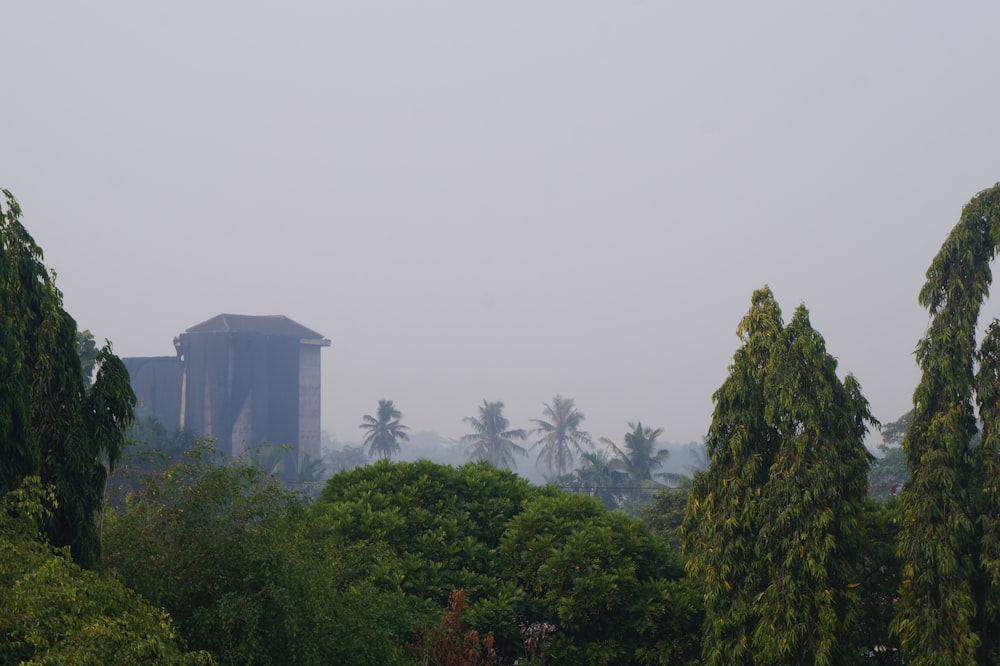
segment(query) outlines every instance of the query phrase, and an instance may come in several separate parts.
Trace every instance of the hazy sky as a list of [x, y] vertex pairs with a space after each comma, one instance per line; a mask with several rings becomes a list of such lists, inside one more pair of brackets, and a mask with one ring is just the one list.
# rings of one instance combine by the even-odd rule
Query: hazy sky
[[287, 315], [333, 340], [323, 354], [323, 427], [341, 440], [359, 439], [358, 423], [384, 396], [396, 402], [411, 428], [458, 436], [483, 399], [504, 400], [513, 426], [526, 426], [557, 393], [575, 398], [591, 434], [619, 439], [630, 420], [664, 428], [669, 441], [701, 440], [710, 422], [712, 402], [739, 342], [734, 332], [755, 288], [770, 284], [787, 318], [803, 302], [841, 369], [857, 375], [877, 417], [890, 422], [907, 410], [919, 375], [911, 353], [928, 320], [915, 301], [926, 269], [969, 197], [1000, 180], [1000, 4], [993, 2], [377, 2], [6, 3], [0, 40], [0, 186], [13, 190], [80, 327], [112, 340], [119, 355], [170, 355], [175, 334], [220, 312]]

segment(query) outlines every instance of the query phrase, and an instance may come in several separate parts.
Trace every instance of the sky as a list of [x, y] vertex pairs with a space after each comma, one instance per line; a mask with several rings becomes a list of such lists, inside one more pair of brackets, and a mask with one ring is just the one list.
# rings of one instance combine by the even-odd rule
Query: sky
[[991, 2], [684, 3], [662, 2], [192, 2], [6, 3], [0, 45], [0, 186], [13, 192], [76, 321], [124, 356], [171, 355], [174, 335], [219, 313], [284, 314], [332, 340], [323, 353], [323, 428], [341, 441], [360, 440], [358, 425], [383, 397], [394, 400], [410, 428], [459, 437], [483, 400], [503, 400], [512, 426], [530, 428], [556, 394], [574, 398], [590, 434], [620, 440], [631, 420], [663, 429], [666, 442], [701, 441], [711, 422], [712, 400], [740, 343], [735, 331], [754, 290], [769, 284], [787, 319], [803, 303], [843, 373], [857, 376], [877, 418], [889, 423], [909, 409], [919, 375], [912, 352], [929, 319], [916, 300], [927, 267], [970, 197], [1000, 180], [999, 4]]

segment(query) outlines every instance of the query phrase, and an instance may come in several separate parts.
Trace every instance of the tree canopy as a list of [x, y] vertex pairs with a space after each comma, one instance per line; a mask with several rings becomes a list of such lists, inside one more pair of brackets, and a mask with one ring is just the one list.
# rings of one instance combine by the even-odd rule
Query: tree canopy
[[473, 432], [462, 437], [461, 442], [466, 445], [469, 459], [475, 461], [485, 461], [497, 467], [516, 468], [515, 455], [527, 455], [526, 450], [514, 442], [526, 440], [527, 434], [524, 429], [511, 429], [509, 421], [503, 414], [504, 403], [500, 401], [491, 402], [484, 400], [477, 417], [466, 417], [462, 420], [469, 424]]
[[836, 360], [827, 352], [822, 338], [811, 326], [804, 306], [800, 306], [786, 327], [769, 287], [754, 292], [751, 308], [737, 330], [743, 344], [737, 351], [726, 380], [714, 396], [715, 408], [706, 443], [710, 461], [708, 470], [695, 476], [682, 528], [689, 573], [704, 583], [706, 610], [702, 653], [705, 664], [847, 664], [858, 658], [849, 633], [857, 617], [856, 579], [869, 457], [863, 443], [867, 424], [874, 423], [856, 380], [850, 375], [842, 382], [836, 375]]
[[[1000, 243], [1000, 184], [977, 194], [963, 209], [960, 219], [929, 266], [918, 300], [930, 312], [930, 324], [915, 353], [923, 375], [914, 395], [913, 417], [902, 444], [910, 477], [900, 496], [899, 555], [903, 565], [903, 578], [894, 626], [910, 664], [994, 664], [1000, 657], [1000, 530], [997, 525], [997, 494], [1000, 487], [998, 417], [1000, 324], [991, 325], [977, 351], [976, 330], [979, 314], [992, 280], [991, 264]], [[976, 405], [983, 422], [981, 445], [972, 447], [977, 434]]]
[[392, 400], [380, 399], [377, 411], [375, 416], [365, 415], [359, 428], [367, 431], [363, 440], [363, 445], [368, 447], [368, 457], [390, 458], [400, 451], [399, 441], [406, 441], [410, 438], [406, 431], [408, 427], [401, 424], [401, 413], [395, 406]]
[[141, 663], [175, 665], [214, 664], [211, 655], [205, 652], [189, 653], [167, 613], [144, 600], [117, 577], [82, 569], [72, 562], [67, 549], [53, 549], [38, 531], [38, 518], [50, 512], [54, 494], [43, 488], [38, 477], [27, 477], [19, 487], [0, 498], [0, 587], [4, 592], [0, 597], [0, 662], [32, 664], [102, 664], [128, 666]]
[[580, 430], [580, 425], [586, 417], [575, 408], [573, 399], [556, 395], [551, 405], [544, 404], [543, 414], [546, 419], [535, 419], [531, 421], [537, 426], [531, 433], [541, 436], [530, 448], [541, 447], [535, 464], [541, 463], [560, 476], [567, 474], [572, 468], [574, 454], [582, 455], [586, 448], [592, 447], [592, 440], [587, 432]]
[[669, 457], [669, 451], [665, 449], [656, 449], [657, 439], [663, 432], [662, 428], [655, 429], [643, 426], [641, 422], [627, 424], [631, 431], [625, 434], [623, 444], [621, 448], [610, 439], [602, 438], [602, 442], [610, 448], [621, 462], [630, 480], [636, 483], [653, 480], [654, 471], [662, 466]]
[[0, 201], [0, 350], [0, 375], [5, 383], [0, 395], [0, 494], [11, 491], [30, 475], [55, 488], [56, 506], [46, 520], [46, 532], [53, 546], [70, 546], [75, 561], [88, 567], [98, 563], [100, 543], [96, 522], [108, 469], [118, 461], [136, 401], [126, 368], [107, 343], [95, 354], [96, 376], [90, 389], [78, 352], [78, 332], [75, 320], [63, 309], [61, 292], [56, 288], [54, 275], [44, 266], [42, 252], [20, 221], [21, 208], [11, 193], [3, 189], [5, 203]]
[[[414, 599], [432, 599], [443, 608], [456, 588], [467, 591], [469, 601], [464, 618], [483, 635], [494, 634], [496, 651], [507, 662], [544, 651], [546, 664], [583, 664], [686, 663], [697, 655], [696, 638], [701, 618], [698, 592], [685, 581], [681, 567], [666, 545], [633, 518], [608, 511], [593, 498], [532, 486], [510, 471], [480, 461], [453, 468], [425, 461], [395, 463], [385, 461], [334, 475], [313, 508], [317, 529], [337, 544], [364, 543], [375, 547], [379, 584], [386, 589], [401, 589]], [[529, 650], [529, 634], [542, 641]]]

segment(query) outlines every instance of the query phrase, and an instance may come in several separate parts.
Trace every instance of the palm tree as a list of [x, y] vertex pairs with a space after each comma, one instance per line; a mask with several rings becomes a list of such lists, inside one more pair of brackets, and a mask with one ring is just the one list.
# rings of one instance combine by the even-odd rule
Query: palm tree
[[[656, 440], [663, 432], [662, 428], [653, 429], [642, 426], [641, 422], [635, 423], [628, 422], [628, 426], [633, 430], [624, 436], [624, 450], [608, 439], [601, 437], [601, 442], [609, 446], [614, 454], [623, 462], [631, 481], [640, 483], [653, 480], [654, 470], [662, 466], [669, 456], [669, 450], [665, 449], [656, 450]], [[664, 476], [659, 473], [655, 476]]]
[[531, 432], [542, 436], [533, 444], [531, 450], [541, 445], [541, 450], [535, 463], [543, 462], [551, 470], [562, 476], [572, 469], [574, 453], [583, 454], [583, 446], [592, 447], [593, 443], [589, 434], [578, 429], [585, 416], [575, 408], [573, 399], [556, 395], [551, 406], [544, 403], [543, 415], [550, 420], [532, 420], [538, 427]]
[[581, 464], [568, 478], [568, 487], [577, 491], [599, 499], [610, 511], [620, 507], [625, 495], [621, 489], [630, 483], [626, 472], [621, 469], [625, 465], [619, 460], [610, 458], [605, 450], [596, 452], [584, 452], [581, 456]]
[[367, 431], [362, 444], [368, 447], [368, 457], [375, 457], [376, 453], [381, 459], [387, 459], [400, 451], [399, 441], [408, 441], [410, 436], [405, 432], [408, 428], [400, 423], [401, 413], [395, 406], [391, 400], [380, 399], [376, 417], [365, 415], [362, 424], [358, 427]]
[[467, 453], [470, 460], [484, 460], [496, 467], [517, 467], [513, 454], [528, 455], [524, 448], [516, 444], [513, 440], [524, 440], [528, 434], [522, 429], [509, 430], [509, 421], [503, 414], [503, 401], [489, 402], [485, 400], [479, 408], [479, 418], [467, 417], [462, 420], [469, 423], [473, 432], [462, 437], [461, 443], [468, 446]]

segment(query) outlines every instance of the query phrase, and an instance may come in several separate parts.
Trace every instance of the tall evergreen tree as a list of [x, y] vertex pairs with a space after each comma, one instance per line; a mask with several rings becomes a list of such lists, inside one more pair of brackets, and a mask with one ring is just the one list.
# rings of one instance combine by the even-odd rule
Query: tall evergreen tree
[[715, 408], [706, 444], [710, 460], [709, 469], [695, 477], [682, 529], [690, 573], [704, 581], [706, 605], [703, 657], [707, 664], [848, 664], [858, 657], [850, 642], [850, 628], [857, 615], [856, 572], [869, 457], [863, 443], [868, 423], [874, 423], [860, 388], [851, 375], [841, 382], [836, 373], [836, 361], [826, 350], [824, 340], [811, 326], [806, 309], [800, 305], [787, 327], [768, 287], [755, 292], [750, 310], [737, 329], [743, 344], [734, 357], [729, 376], [714, 396]]
[[0, 495], [14, 489], [26, 476], [40, 476], [43, 482], [54, 487], [56, 504], [46, 526], [49, 539], [55, 546], [70, 546], [76, 562], [92, 567], [99, 557], [100, 543], [96, 520], [109, 467], [117, 463], [127, 428], [132, 421], [135, 402], [127, 370], [107, 343], [96, 355], [97, 375], [89, 389], [77, 350], [77, 324], [62, 306], [62, 295], [55, 285], [55, 278], [43, 264], [42, 252], [20, 221], [21, 209], [10, 191], [3, 190], [5, 204], [0, 202], [0, 376], [4, 381], [0, 394]]
[[[894, 626], [909, 664], [964, 665], [996, 663], [997, 626], [995, 588], [998, 570], [994, 505], [1000, 485], [997, 475], [997, 330], [994, 326], [977, 354], [975, 336], [979, 313], [992, 279], [990, 264], [1000, 242], [1000, 184], [977, 195], [964, 207], [961, 217], [930, 265], [918, 300], [931, 314], [928, 330], [915, 351], [923, 375], [914, 395], [914, 413], [902, 447], [911, 476], [900, 497], [899, 556], [903, 564], [903, 578]], [[977, 430], [973, 399], [977, 399], [984, 424], [983, 445], [977, 450], [972, 446]], [[977, 357], [981, 364], [978, 377], [973, 374]]]

